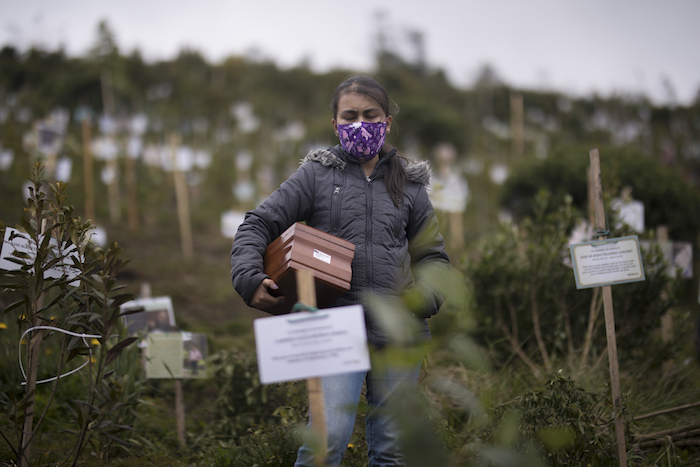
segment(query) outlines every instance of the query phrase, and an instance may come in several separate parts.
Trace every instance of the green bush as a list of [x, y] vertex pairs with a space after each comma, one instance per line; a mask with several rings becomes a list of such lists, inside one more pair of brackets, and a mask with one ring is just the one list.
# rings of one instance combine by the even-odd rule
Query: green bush
[[[511, 224], [503, 225], [499, 233], [483, 240], [477, 248], [478, 252], [468, 266], [466, 275], [472, 283], [481, 341], [491, 349], [496, 360], [502, 363], [516, 355], [537, 374], [543, 364], [546, 371], [552, 371], [552, 362], [559, 357], [578, 357], [581, 367], [591, 364], [606, 348], [601, 295], [593, 289], [576, 289], [573, 269], [564, 262], [571, 259], [568, 247], [569, 234], [577, 218], [569, 202], [555, 211], [548, 211], [552, 199], [545, 193], [537, 197], [534, 215], [524, 219], [519, 226]], [[674, 292], [677, 282], [667, 276], [663, 256], [657, 247], [642, 252], [646, 281], [614, 286], [613, 302], [621, 360], [646, 355], [660, 355], [661, 345], [653, 332], [660, 327], [660, 318], [674, 302]], [[627, 235], [627, 231], [612, 231], [611, 237]]]
[[247, 434], [250, 427], [262, 424], [274, 426], [293, 426], [305, 420], [308, 407], [303, 382], [280, 384], [262, 385], [259, 380], [258, 368], [255, 354], [233, 350], [225, 350], [211, 356], [210, 365], [214, 368], [213, 379], [218, 391], [214, 420], [209, 426], [201, 441], [218, 441], [222, 445], [228, 445], [236, 442]]
[[560, 467], [598, 466], [602, 467], [616, 464], [617, 452], [615, 433], [612, 424], [610, 401], [584, 390], [571, 379], [555, 372], [548, 380], [543, 390], [533, 391], [495, 408], [494, 419], [503, 420], [513, 414], [517, 422], [517, 429], [519, 437], [515, 444], [519, 450], [534, 450], [541, 453], [548, 465]]
[[[668, 226], [671, 237], [676, 240], [695, 242], [700, 231], [700, 193], [684, 179], [682, 175], [652, 158], [634, 151], [618, 148], [600, 148], [601, 175], [604, 191], [610, 198], [619, 196], [621, 188], [629, 186], [633, 188], [632, 197], [644, 203], [646, 229], [654, 228], [660, 225]], [[582, 212], [587, 212], [587, 174], [590, 163], [588, 148], [578, 147], [564, 147], [555, 149], [546, 160], [529, 160], [514, 168], [504, 186], [501, 195], [501, 205], [509, 210], [518, 218], [534, 215], [536, 207], [535, 198], [542, 189], [552, 194], [547, 209], [554, 210], [564, 202], [565, 197], [570, 196], [574, 206]]]

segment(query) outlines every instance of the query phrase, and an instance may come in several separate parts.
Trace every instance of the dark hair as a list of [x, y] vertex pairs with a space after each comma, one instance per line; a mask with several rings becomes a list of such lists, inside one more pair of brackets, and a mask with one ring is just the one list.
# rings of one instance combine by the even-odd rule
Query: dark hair
[[[359, 93], [375, 101], [380, 107], [386, 116], [392, 116], [398, 113], [398, 107], [392, 103], [383, 85], [375, 79], [367, 76], [357, 75], [349, 78], [342, 82], [336, 89], [332, 97], [330, 104], [335, 119], [337, 117], [339, 99], [345, 94], [350, 93]], [[408, 178], [404, 165], [408, 162], [406, 159], [397, 155], [392, 157], [388, 164], [385, 176], [385, 185], [390, 196], [395, 206], [400, 207], [403, 202], [403, 194]], [[385, 144], [380, 153], [380, 158], [393, 148]]]

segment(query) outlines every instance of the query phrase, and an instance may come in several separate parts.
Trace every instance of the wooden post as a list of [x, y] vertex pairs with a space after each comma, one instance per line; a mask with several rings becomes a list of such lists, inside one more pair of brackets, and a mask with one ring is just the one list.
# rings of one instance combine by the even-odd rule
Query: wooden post
[[94, 186], [93, 163], [91, 144], [91, 126], [90, 117], [83, 117], [82, 126], [83, 149], [84, 169], [85, 197], [85, 215], [87, 220], [91, 220], [95, 224], [95, 197]]
[[174, 182], [175, 186], [177, 202], [179, 224], [181, 237], [181, 245], [183, 257], [188, 260], [192, 258], [193, 254], [193, 242], [191, 229], [189, 208], [188, 191], [184, 173], [178, 169], [177, 164], [176, 152], [179, 141], [179, 137], [173, 133], [171, 140], [171, 158], [173, 165]]
[[[307, 389], [309, 396], [309, 403], [312, 423], [311, 427], [312, 431], [318, 440], [318, 455], [314, 456], [317, 467], [321, 467], [325, 465], [325, 459], [327, 451], [327, 435], [325, 405], [323, 387], [321, 378], [311, 378], [307, 380]], [[316, 307], [316, 293], [313, 273], [305, 270], [296, 271], [297, 289], [297, 294], [300, 302], [312, 307]]]
[[510, 93], [510, 100], [511, 122], [511, 149], [513, 160], [519, 160], [522, 158], [524, 151], [524, 146], [523, 97], [521, 93]]
[[[622, 416], [621, 391], [620, 387], [614, 315], [611, 286], [602, 286], [603, 295], [609, 365], [611, 381], [611, 388], [613, 403], [613, 412], [618, 451], [619, 467], [627, 467], [625, 432], [624, 420]], [[599, 154], [598, 149], [594, 149], [589, 152], [595, 205], [596, 223], [599, 231], [605, 231], [607, 227], [604, 207]], [[598, 240], [606, 239], [607, 235], [599, 235]]]
[[126, 177], [127, 199], [127, 206], [128, 226], [130, 234], [134, 234], [138, 232], [138, 214], [137, 191], [135, 160], [127, 154], [126, 161]]
[[175, 397], [175, 408], [177, 428], [177, 435], [178, 441], [181, 447], [186, 447], [185, 430], [185, 410], [183, 397], [182, 380], [181, 378], [174, 379]]
[[[671, 310], [667, 310], [661, 317], [661, 332], [662, 342], [667, 343], [671, 342], [673, 339], [673, 319]], [[657, 239], [660, 244], [670, 242], [670, 239], [668, 231], [668, 227], [664, 225], [657, 226]], [[661, 292], [665, 295], [665, 299], [668, 295], [668, 289], [666, 289]], [[673, 268], [673, 265], [669, 266]]]
[[[174, 379], [175, 401], [176, 427], [177, 438], [181, 447], [186, 447], [185, 430], [185, 410], [182, 385], [182, 379], [178, 378]], [[140, 290], [140, 298], [151, 298], [151, 288], [149, 283], [142, 283]]]
[[458, 253], [462, 250], [464, 243], [463, 216], [461, 212], [448, 212], [448, 219], [451, 241], [451, 246], [454, 251]]
[[590, 166], [587, 171], [588, 205], [588, 221], [590, 226], [595, 225], [595, 205], [594, 194], [593, 181], [592, 174]]
[[[107, 165], [114, 176], [108, 185], [108, 204], [110, 219], [111, 223], [115, 225], [119, 223], [121, 215], [120, 210], [118, 171], [117, 153], [114, 158], [107, 161]], [[101, 90], [104, 114], [112, 118], [115, 114], [115, 107], [114, 96], [112, 86], [112, 77], [110, 71], [103, 71], [101, 74]], [[115, 136], [113, 133], [111, 136]]]
[[120, 221], [121, 216], [120, 209], [119, 182], [119, 172], [117, 158], [116, 157], [107, 161], [107, 165], [112, 173], [113, 177], [108, 184], [108, 195], [109, 197], [108, 204], [110, 220], [113, 225], [117, 225]]

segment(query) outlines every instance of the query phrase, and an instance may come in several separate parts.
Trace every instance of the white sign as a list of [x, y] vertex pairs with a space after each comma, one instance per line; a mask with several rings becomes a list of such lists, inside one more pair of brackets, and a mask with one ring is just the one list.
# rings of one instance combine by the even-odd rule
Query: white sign
[[644, 205], [641, 201], [625, 201], [619, 198], [614, 198], [611, 203], [611, 208], [619, 213], [619, 222], [616, 227], [620, 228], [622, 223], [626, 224], [631, 227], [634, 232], [643, 233], [645, 228]]
[[107, 165], [102, 168], [101, 174], [101, 180], [105, 185], [109, 185], [114, 182], [118, 179], [118, 172], [116, 166]]
[[14, 152], [10, 149], [4, 149], [0, 151], [0, 170], [4, 171], [10, 168], [14, 159]]
[[68, 157], [61, 157], [57, 162], [55, 172], [55, 176], [58, 181], [65, 182], [69, 182], [71, 177], [72, 171], [72, 160]]
[[251, 181], [245, 180], [232, 184], [232, 190], [237, 199], [241, 202], [247, 202], [252, 201], [255, 193], [255, 187]]
[[576, 281], [577, 289], [640, 281], [646, 280], [644, 272], [639, 244], [637, 236], [630, 236], [570, 245]]
[[265, 384], [360, 371], [365, 371], [370, 368], [370, 364], [363, 308], [359, 305], [325, 309], [313, 312], [301, 312], [265, 318], [255, 319], [254, 326], [257, 355], [261, 383]]
[[[171, 297], [167, 296], [157, 297], [142, 298], [129, 301], [120, 306], [127, 332], [131, 336], [136, 336], [139, 332], [152, 333], [168, 333], [176, 330], [176, 325], [173, 306]], [[140, 310], [142, 311], [132, 312], [135, 310]]]
[[117, 156], [119, 152], [119, 148], [117, 144], [113, 138], [107, 137], [101, 137], [95, 138], [92, 142], [92, 150], [94, 154], [96, 159], [107, 161], [114, 160]]
[[235, 236], [239, 227], [243, 222], [245, 218], [245, 212], [242, 212], [230, 210], [222, 213], [221, 218], [221, 229], [222, 235], [226, 238], [235, 238]]
[[138, 159], [141, 155], [143, 148], [143, 139], [139, 136], [132, 136], [128, 139], [127, 146], [127, 155], [132, 159]]
[[[27, 264], [34, 264], [36, 256], [37, 246], [33, 239], [27, 234], [15, 229], [8, 227], [5, 231], [4, 239], [0, 253], [0, 269], [11, 271], [20, 270], [23, 266], [14, 261], [23, 261]], [[60, 278], [65, 276], [69, 279], [73, 279], [77, 277], [81, 271], [73, 266], [75, 258], [80, 263], [77, 249], [75, 245], [58, 247], [58, 242], [52, 237], [49, 242], [52, 252], [47, 259], [47, 262], [51, 261], [60, 255], [63, 259], [52, 267], [44, 271], [44, 278]], [[14, 255], [14, 252], [27, 254], [28, 258], [22, 259]], [[79, 281], [74, 281], [69, 284], [74, 287], [79, 285]], [[43, 235], [38, 241], [43, 242]]]
[[469, 190], [467, 181], [460, 175], [456, 173], [450, 173], [445, 176], [438, 175], [434, 176], [429, 194], [432, 203], [435, 210], [450, 212], [464, 212], [469, 199]]
[[106, 248], [108, 241], [107, 234], [106, 230], [102, 227], [98, 226], [94, 226], [87, 235], [87, 240], [93, 244], [101, 248]]
[[680, 276], [685, 279], [689, 279], [693, 277], [693, 244], [689, 242], [653, 241], [643, 239], [640, 243], [640, 248], [645, 251], [649, 251], [653, 244], [657, 244], [663, 255], [667, 266], [666, 272], [669, 277], [675, 278], [679, 272]]
[[144, 134], [147, 128], [148, 122], [148, 117], [143, 114], [137, 114], [130, 118], [128, 126], [130, 131], [133, 135], [139, 135], [139, 136]]

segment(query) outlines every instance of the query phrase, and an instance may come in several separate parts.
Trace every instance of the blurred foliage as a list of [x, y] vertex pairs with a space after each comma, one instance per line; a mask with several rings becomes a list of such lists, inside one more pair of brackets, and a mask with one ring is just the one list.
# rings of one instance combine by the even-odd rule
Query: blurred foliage
[[[551, 372], [553, 359], [577, 358], [582, 366], [591, 364], [607, 349], [601, 310], [602, 300], [594, 288], [577, 290], [568, 247], [569, 235], [579, 219], [575, 213], [569, 198], [555, 210], [550, 210], [551, 196], [543, 191], [536, 196], [534, 216], [523, 219], [520, 225], [504, 224], [500, 232], [482, 241], [466, 273], [473, 286], [475, 305], [478, 315], [480, 340], [491, 349], [499, 362], [505, 363], [515, 354], [536, 373], [541, 365]], [[617, 343], [622, 360], [663, 354], [660, 339], [654, 332], [661, 324], [661, 317], [675, 302], [675, 293], [681, 281], [669, 277], [663, 255], [657, 246], [642, 251], [645, 281], [617, 285], [612, 296], [617, 328]], [[610, 238], [623, 236], [630, 231], [611, 231]]]
[[558, 372], [550, 377], [542, 390], [532, 391], [494, 409], [495, 419], [508, 421], [508, 416], [514, 416], [517, 436], [513, 439], [514, 445], [523, 450], [533, 449], [537, 452], [541, 453], [549, 466], [604, 466], [615, 465], [617, 460], [617, 451], [610, 400], [601, 399], [599, 395], [586, 391], [570, 378]]
[[218, 444], [218, 440], [234, 441], [246, 436], [249, 427], [262, 424], [292, 426], [304, 420], [306, 413], [303, 384], [284, 385], [280, 384], [264, 385], [260, 384], [257, 363], [254, 355], [231, 350], [224, 350], [211, 357], [210, 363], [214, 369], [213, 378], [219, 394], [216, 404], [215, 419], [203, 437], [204, 442]]
[[[631, 187], [633, 198], [644, 203], [644, 217], [646, 229], [652, 229], [665, 224], [668, 228], [671, 239], [695, 242], [700, 231], [700, 191], [686, 183], [682, 174], [650, 157], [632, 149], [606, 147], [600, 149], [601, 170], [603, 190], [609, 198], [619, 197], [622, 188]], [[513, 173], [505, 183], [501, 195], [502, 205], [518, 217], [533, 216], [536, 208], [535, 197], [542, 190], [547, 190], [552, 194], [547, 209], [552, 210], [561, 205], [567, 196], [571, 196], [574, 205], [580, 212], [588, 212], [587, 168], [590, 164], [588, 150], [582, 147], [562, 147], [553, 151], [547, 159], [524, 162], [513, 169]]]

